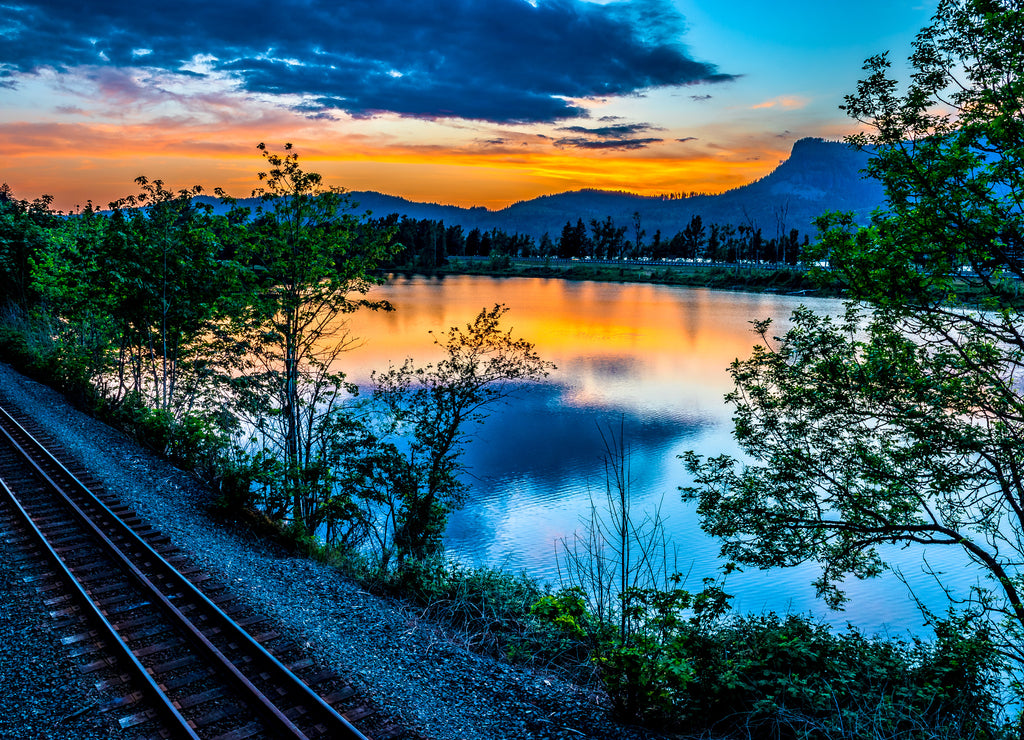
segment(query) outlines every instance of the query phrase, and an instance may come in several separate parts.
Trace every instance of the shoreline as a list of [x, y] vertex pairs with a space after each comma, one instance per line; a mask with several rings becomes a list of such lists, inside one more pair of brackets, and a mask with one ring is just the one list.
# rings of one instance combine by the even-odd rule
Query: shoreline
[[432, 276], [465, 275], [499, 277], [524, 277], [560, 279], [578, 281], [654, 284], [685, 287], [700, 287], [730, 291], [841, 298], [844, 292], [837, 286], [824, 286], [812, 279], [810, 271], [801, 267], [774, 267], [752, 264], [657, 263], [498, 257], [485, 258], [450, 257], [445, 265], [429, 269], [420, 267], [388, 268], [384, 273]]

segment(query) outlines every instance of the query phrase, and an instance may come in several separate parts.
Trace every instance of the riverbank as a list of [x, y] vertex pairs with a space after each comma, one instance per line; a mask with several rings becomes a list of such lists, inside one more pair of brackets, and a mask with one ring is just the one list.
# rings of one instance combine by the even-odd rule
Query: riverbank
[[[476, 276], [553, 278], [579, 281], [641, 283], [759, 293], [827, 298], [843, 298], [848, 295], [843, 283], [824, 270], [765, 263], [658, 262], [530, 258], [492, 257], [450, 257], [444, 265], [428, 269], [419, 267], [391, 268], [390, 273], [428, 276], [471, 275]], [[994, 288], [977, 284], [976, 279], [966, 277], [950, 284], [941, 281], [936, 287], [935, 300], [952, 300], [964, 306], [986, 308], [985, 301]], [[1024, 283], [1011, 275], [1002, 277], [997, 288], [1003, 304], [1024, 309]]]
[[583, 281], [644, 283], [753, 292], [824, 297], [841, 297], [843, 293], [839, 284], [824, 284], [813, 279], [809, 270], [797, 267], [756, 264], [740, 264], [680, 262], [651, 263], [645, 262], [495, 257], [488, 258], [450, 257], [445, 265], [428, 271], [416, 270], [420, 274], [443, 275], [474, 275], [500, 277], [558, 278]]

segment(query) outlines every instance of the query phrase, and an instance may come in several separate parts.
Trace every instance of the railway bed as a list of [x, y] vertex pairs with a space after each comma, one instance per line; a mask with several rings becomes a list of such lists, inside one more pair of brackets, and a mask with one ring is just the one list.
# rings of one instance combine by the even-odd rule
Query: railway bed
[[243, 606], [223, 585], [190, 564], [165, 536], [108, 494], [82, 469], [71, 470], [59, 459], [61, 452], [26, 421], [0, 409], [0, 538], [13, 553], [23, 578], [42, 594], [64, 647], [108, 698], [98, 710], [114, 714], [127, 737], [258, 738], [321, 738], [392, 740], [409, 735], [376, 712], [335, 671], [320, 669], [263, 617]]

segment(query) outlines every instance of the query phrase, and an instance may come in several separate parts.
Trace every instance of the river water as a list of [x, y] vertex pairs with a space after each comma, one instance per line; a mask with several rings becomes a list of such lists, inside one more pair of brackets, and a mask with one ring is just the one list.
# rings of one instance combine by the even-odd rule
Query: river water
[[[394, 278], [371, 295], [389, 300], [397, 310], [387, 313], [359, 312], [349, 322], [361, 345], [343, 356], [343, 368], [351, 380], [365, 386], [371, 372], [411, 357], [419, 364], [440, 358], [430, 333], [470, 321], [481, 309], [499, 302], [510, 307], [505, 323], [534, 344], [542, 357], [558, 365], [547, 379], [494, 412], [477, 431], [466, 452], [471, 490], [466, 507], [452, 515], [445, 539], [448, 554], [464, 562], [526, 572], [550, 583], [558, 583], [558, 543], [580, 529], [592, 501], [604, 497], [605, 477], [603, 432], [622, 433], [629, 452], [634, 515], [660, 507], [673, 543], [677, 567], [688, 574], [687, 586], [698, 589], [702, 578], [719, 575], [718, 543], [701, 531], [693, 505], [681, 502], [677, 488], [690, 482], [678, 455], [692, 449], [703, 455], [739, 452], [731, 437], [731, 409], [722, 398], [732, 387], [727, 368], [735, 358], [746, 358], [756, 340], [750, 321], [771, 317], [778, 331], [784, 330], [790, 313], [801, 303], [820, 313], [839, 315], [844, 308], [838, 300], [637, 284], [596, 283], [541, 279], [460, 276], [442, 278]], [[851, 600], [844, 612], [831, 612], [813, 593], [814, 566], [731, 574], [725, 586], [742, 612], [809, 613], [840, 628], [849, 622], [870, 633], [928, 633], [906, 586], [893, 575], [847, 585]], [[890, 556], [923, 602], [943, 613], [946, 595], [924, 570], [918, 550], [896, 550]], [[929, 553], [929, 564], [945, 572], [944, 581], [962, 594], [975, 577], [958, 552]]]

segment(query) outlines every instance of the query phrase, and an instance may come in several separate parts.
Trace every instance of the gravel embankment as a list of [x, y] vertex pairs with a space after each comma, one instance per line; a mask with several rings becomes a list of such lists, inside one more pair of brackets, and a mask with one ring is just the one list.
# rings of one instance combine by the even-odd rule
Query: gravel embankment
[[[28, 380], [0, 362], [0, 389], [10, 402], [31, 412], [38, 422], [80, 459], [105, 485], [223, 583], [233, 584], [240, 598], [271, 617], [318, 661], [334, 667], [399, 722], [432, 740], [509, 740], [579, 738], [622, 739], [654, 737], [647, 733], [610, 723], [600, 697], [566, 682], [474, 654], [407, 605], [368, 594], [327, 566], [284, 554], [270, 544], [211, 520], [204, 511], [207, 494], [190, 476], [138, 448], [122, 434], [72, 409], [52, 390]], [[27, 598], [0, 546], [0, 707], [4, 714], [13, 708], [37, 713], [45, 722], [90, 705], [89, 684], [67, 674], [69, 665], [61, 658], [58, 637], [48, 637], [41, 601]], [[38, 732], [24, 737], [111, 737], [94, 724], [101, 721], [86, 712], [71, 720], [80, 731], [50, 735]]]

